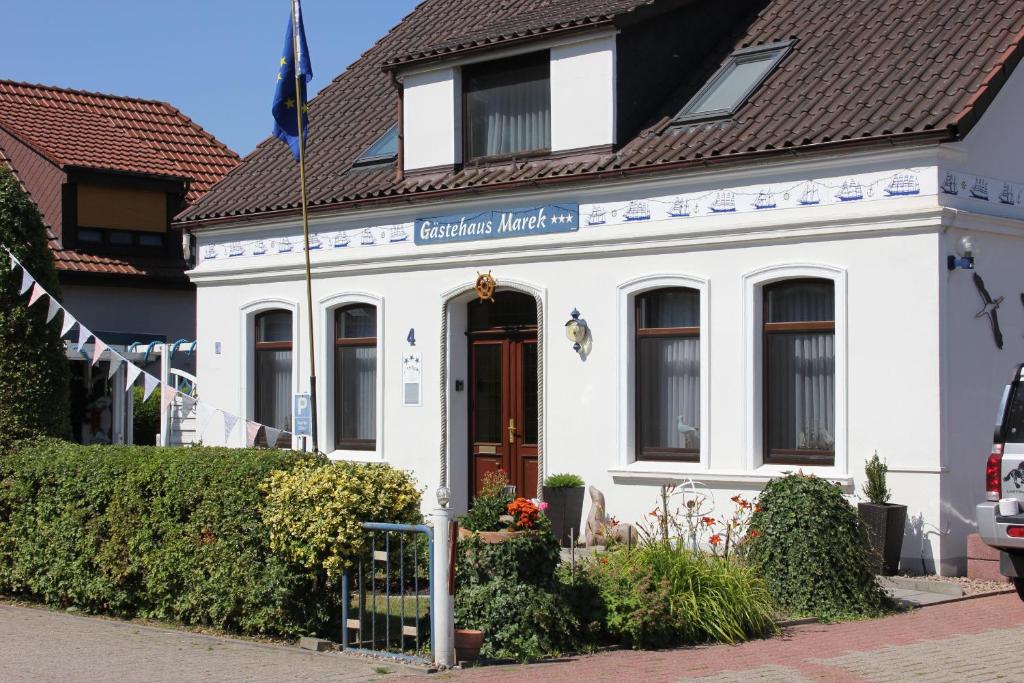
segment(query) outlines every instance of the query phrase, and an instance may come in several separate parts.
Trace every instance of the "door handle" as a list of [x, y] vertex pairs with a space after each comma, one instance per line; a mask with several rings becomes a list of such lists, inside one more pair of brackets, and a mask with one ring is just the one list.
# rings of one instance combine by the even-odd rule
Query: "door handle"
[[515, 436], [516, 432], [514, 418], [510, 418], [508, 426], [508, 442], [510, 445], [515, 443]]

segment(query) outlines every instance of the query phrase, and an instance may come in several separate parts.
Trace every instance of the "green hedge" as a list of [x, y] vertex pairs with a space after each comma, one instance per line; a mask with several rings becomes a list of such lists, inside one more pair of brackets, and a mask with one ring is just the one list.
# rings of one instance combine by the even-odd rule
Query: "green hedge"
[[287, 451], [121, 446], [86, 447], [55, 440], [36, 440], [0, 457], [0, 593], [41, 601], [53, 606], [127, 617], [151, 617], [254, 634], [293, 636], [299, 634], [337, 635], [330, 628], [340, 623], [340, 602], [324, 571], [301, 568], [273, 553], [260, 511], [264, 499], [259, 487], [274, 470], [288, 470], [310, 457]]

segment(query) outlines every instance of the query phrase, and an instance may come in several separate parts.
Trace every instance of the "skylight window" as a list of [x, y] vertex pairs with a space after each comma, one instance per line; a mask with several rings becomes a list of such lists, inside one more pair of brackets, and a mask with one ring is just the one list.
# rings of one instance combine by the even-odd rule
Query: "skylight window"
[[392, 162], [397, 156], [397, 124], [394, 124], [355, 160], [352, 166], [362, 166]]
[[731, 116], [744, 103], [788, 52], [793, 41], [787, 41], [737, 50], [731, 54], [723, 65], [679, 113], [674, 120], [678, 122], [690, 122]]

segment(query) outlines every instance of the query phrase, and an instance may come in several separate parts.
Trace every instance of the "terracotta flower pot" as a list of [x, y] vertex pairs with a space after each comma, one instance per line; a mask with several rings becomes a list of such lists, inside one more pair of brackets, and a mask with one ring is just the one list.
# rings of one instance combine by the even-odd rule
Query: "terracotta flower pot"
[[454, 640], [454, 645], [456, 657], [456, 661], [476, 661], [479, 657], [480, 650], [484, 639], [484, 632], [480, 630], [466, 629], [455, 629]]
[[491, 544], [496, 544], [505, 542], [513, 538], [524, 535], [531, 532], [525, 531], [509, 531], [505, 530], [499, 531], [473, 531], [460, 527], [459, 532], [459, 537], [465, 539], [477, 537], [484, 543]]

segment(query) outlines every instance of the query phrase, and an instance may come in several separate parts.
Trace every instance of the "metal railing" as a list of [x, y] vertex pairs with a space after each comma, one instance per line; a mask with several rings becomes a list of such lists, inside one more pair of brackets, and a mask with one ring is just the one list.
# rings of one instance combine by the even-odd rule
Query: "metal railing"
[[[342, 648], [348, 651], [372, 654], [420, 663], [433, 663], [435, 651], [434, 634], [431, 624], [433, 609], [432, 587], [434, 583], [434, 547], [433, 528], [423, 525], [365, 522], [367, 550], [353, 569], [346, 570], [342, 578], [343, 610]], [[427, 557], [422, 557], [425, 544]]]

